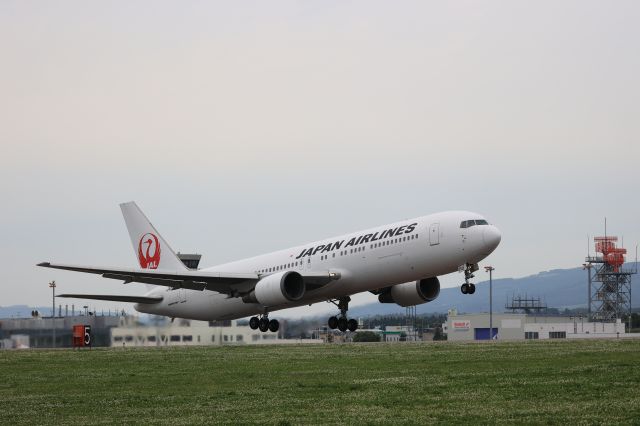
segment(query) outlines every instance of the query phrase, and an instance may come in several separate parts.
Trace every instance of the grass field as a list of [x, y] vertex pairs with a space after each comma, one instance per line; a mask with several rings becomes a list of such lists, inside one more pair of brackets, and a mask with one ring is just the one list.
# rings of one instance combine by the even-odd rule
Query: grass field
[[319, 423], [373, 424], [478, 423], [640, 423], [640, 340], [558, 341], [473, 343], [383, 344], [214, 347], [144, 349], [95, 349], [91, 351], [54, 350], [0, 351], [0, 424], [64, 423], [68, 424], [129, 423], [176, 424], [213, 423], [259, 423], [282, 424]]

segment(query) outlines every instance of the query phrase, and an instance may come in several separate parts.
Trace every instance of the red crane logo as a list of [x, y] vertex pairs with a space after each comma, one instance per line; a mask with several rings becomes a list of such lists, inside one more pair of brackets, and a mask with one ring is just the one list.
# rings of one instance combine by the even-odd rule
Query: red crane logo
[[140, 266], [144, 269], [157, 269], [160, 262], [160, 255], [161, 251], [159, 241], [157, 236], [151, 233], [146, 233], [141, 238], [139, 242], [138, 255]]

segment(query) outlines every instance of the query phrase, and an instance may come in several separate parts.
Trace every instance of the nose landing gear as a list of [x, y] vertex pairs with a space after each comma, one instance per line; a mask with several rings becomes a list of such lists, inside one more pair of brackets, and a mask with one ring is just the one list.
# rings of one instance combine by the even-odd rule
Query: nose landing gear
[[333, 300], [329, 301], [335, 304], [340, 310], [340, 317], [333, 316], [329, 318], [328, 323], [328, 327], [331, 329], [338, 329], [343, 332], [349, 331], [354, 332], [358, 329], [358, 322], [354, 319], [347, 319], [348, 304], [350, 299], [348, 296], [346, 297], [339, 298], [337, 303]]
[[468, 263], [464, 265], [465, 283], [461, 285], [461, 292], [464, 294], [475, 294], [475, 284], [469, 282], [470, 279], [474, 277], [473, 272], [477, 271], [479, 268], [477, 264], [468, 264]]

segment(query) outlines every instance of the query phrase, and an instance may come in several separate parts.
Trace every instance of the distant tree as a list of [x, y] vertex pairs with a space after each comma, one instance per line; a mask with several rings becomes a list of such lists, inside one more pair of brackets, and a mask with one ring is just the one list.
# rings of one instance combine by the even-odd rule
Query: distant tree
[[[632, 330], [634, 330], [640, 328], [640, 313], [635, 312], [631, 314], [631, 326]], [[623, 318], [623, 322], [627, 324], [628, 324], [629, 320], [629, 319], [628, 315]]]
[[434, 331], [434, 335], [433, 339], [434, 341], [447, 340], [447, 338], [443, 331], [441, 327], [436, 327]]
[[377, 333], [369, 331], [359, 331], [361, 332], [357, 332], [353, 338], [353, 342], [379, 342], [380, 340], [380, 335]]

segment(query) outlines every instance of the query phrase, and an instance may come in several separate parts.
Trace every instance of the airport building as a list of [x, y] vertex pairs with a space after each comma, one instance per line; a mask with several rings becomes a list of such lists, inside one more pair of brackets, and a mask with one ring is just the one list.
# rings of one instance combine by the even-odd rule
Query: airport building
[[4, 349], [19, 348], [51, 348], [72, 347], [73, 325], [91, 325], [92, 341], [92, 346], [110, 346], [110, 328], [118, 326], [121, 316], [113, 316], [79, 315], [53, 318], [49, 317], [17, 318], [0, 319], [0, 348]]
[[253, 330], [248, 326], [238, 326], [236, 320], [226, 321], [201, 321], [178, 319], [164, 324], [154, 325], [139, 325], [136, 316], [120, 317], [120, 324], [116, 327], [111, 329], [111, 347], [137, 347], [219, 345], [273, 344], [286, 342], [278, 337], [278, 333]]
[[11, 334], [10, 338], [6, 338], [0, 339], [0, 349], [28, 349], [30, 346], [30, 340], [29, 335], [15, 334]]
[[489, 313], [459, 315], [452, 310], [443, 326], [443, 330], [449, 341], [467, 341], [496, 339], [501, 340], [558, 339], [597, 338], [609, 338], [626, 337], [624, 324], [619, 319], [615, 322], [589, 322], [586, 316], [565, 317], [504, 313], [493, 314], [492, 323], [493, 333], [490, 333], [490, 317]]

